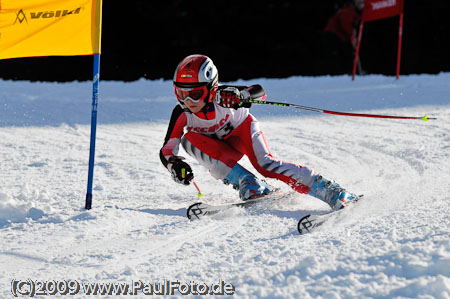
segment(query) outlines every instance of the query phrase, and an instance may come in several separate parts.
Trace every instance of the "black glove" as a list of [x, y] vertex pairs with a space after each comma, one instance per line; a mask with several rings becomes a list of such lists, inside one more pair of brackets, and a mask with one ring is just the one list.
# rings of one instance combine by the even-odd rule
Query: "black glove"
[[243, 104], [248, 104], [252, 105], [250, 103], [246, 103], [245, 100], [250, 96], [248, 91], [245, 90], [241, 92], [237, 88], [233, 87], [227, 87], [224, 89], [219, 91], [216, 95], [216, 100], [217, 104], [223, 107], [237, 109], [241, 107], [248, 107], [250, 106], [246, 105]]
[[178, 183], [186, 185], [189, 185], [191, 180], [195, 177], [194, 176], [191, 168], [186, 162], [182, 161], [185, 158], [178, 156], [171, 156], [168, 161], [167, 168], [172, 175], [173, 180]]

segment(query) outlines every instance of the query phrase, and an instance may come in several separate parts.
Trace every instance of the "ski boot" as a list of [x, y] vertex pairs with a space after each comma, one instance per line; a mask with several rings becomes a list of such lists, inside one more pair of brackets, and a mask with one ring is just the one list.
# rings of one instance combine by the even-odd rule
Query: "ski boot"
[[226, 185], [231, 184], [235, 190], [239, 190], [239, 196], [243, 201], [262, 196], [268, 194], [273, 190], [266, 183], [262, 181], [250, 172], [238, 164], [236, 164], [231, 171], [226, 177], [223, 181]]
[[338, 184], [330, 181], [324, 178], [320, 175], [315, 175], [314, 181], [308, 194], [321, 200], [325, 202], [330, 206], [332, 210], [336, 211], [341, 209], [345, 207], [350, 203], [354, 201], [358, 200], [358, 196], [348, 192]]

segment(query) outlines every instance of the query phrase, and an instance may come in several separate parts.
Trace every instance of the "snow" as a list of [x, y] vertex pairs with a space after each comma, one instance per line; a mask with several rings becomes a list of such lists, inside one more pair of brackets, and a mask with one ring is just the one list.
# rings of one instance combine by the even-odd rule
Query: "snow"
[[[365, 193], [365, 199], [312, 234], [299, 236], [296, 229], [297, 220], [308, 213], [325, 213], [329, 208], [318, 200], [293, 192], [279, 181], [267, 180], [288, 193], [287, 198], [257, 209], [235, 208], [199, 221], [187, 221], [185, 208], [198, 200], [195, 187], [175, 184], [159, 160], [159, 154], [175, 99], [170, 81], [100, 82], [99, 110], [92, 210], [84, 210], [89, 153], [91, 82], [47, 83], [16, 81], [0, 81], [0, 240], [0, 298], [11, 298], [12, 280], [99, 282], [131, 282], [161, 283], [167, 280], [183, 283], [211, 284], [225, 282], [235, 287], [235, 296], [249, 298], [450, 298], [450, 137], [450, 73], [436, 75], [413, 75], [396, 78], [374, 75], [358, 77], [353, 82], [349, 76], [323, 77], [293, 77], [285, 79], [261, 79], [235, 82], [239, 84], [260, 83], [267, 89], [268, 99], [330, 110], [396, 115], [437, 117], [437, 120], [393, 120], [335, 116], [286, 108], [261, 105], [250, 110], [259, 120], [273, 154], [282, 160], [309, 166], [356, 193]], [[187, 161], [193, 166], [196, 180], [205, 196], [204, 202], [216, 204], [237, 201], [236, 191], [214, 179], [188, 156]], [[76, 298], [88, 298], [81, 288]], [[252, 170], [247, 159], [241, 162]]]

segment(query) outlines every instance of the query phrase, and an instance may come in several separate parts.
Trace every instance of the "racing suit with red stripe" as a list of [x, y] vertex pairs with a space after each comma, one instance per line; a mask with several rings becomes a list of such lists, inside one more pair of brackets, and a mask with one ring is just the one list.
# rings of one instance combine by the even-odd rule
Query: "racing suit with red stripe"
[[[187, 153], [210, 171], [211, 175], [217, 179], [223, 180], [242, 157], [246, 155], [255, 169], [264, 177], [277, 179], [286, 183], [299, 193], [308, 193], [313, 183], [316, 173], [307, 167], [281, 161], [273, 157], [271, 153], [263, 133], [260, 128], [258, 120], [249, 112], [249, 108], [242, 107], [237, 109], [221, 107], [213, 101], [207, 103], [199, 113], [192, 113], [180, 103], [173, 110], [165, 140], [160, 152], [161, 161], [167, 168], [168, 158], [178, 155], [180, 143]], [[241, 90], [245, 89], [249, 91], [251, 99], [263, 100], [267, 97], [264, 90], [259, 84], [248, 87], [242, 86], [233, 86]], [[229, 86], [219, 86], [219, 91], [224, 88]]]

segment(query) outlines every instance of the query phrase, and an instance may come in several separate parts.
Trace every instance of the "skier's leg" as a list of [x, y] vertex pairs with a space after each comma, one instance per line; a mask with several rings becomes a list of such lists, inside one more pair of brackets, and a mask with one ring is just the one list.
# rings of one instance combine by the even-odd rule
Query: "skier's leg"
[[237, 151], [222, 141], [194, 132], [187, 132], [181, 140], [181, 144], [186, 152], [203, 166], [208, 169], [213, 177], [217, 179], [223, 180], [228, 174], [238, 161], [242, 158], [243, 154]]
[[224, 142], [195, 132], [188, 132], [183, 138], [181, 143], [186, 152], [195, 159], [202, 165], [210, 171], [211, 175], [217, 179], [223, 180], [227, 184], [232, 184], [234, 188], [239, 190], [240, 197], [244, 200], [270, 192], [270, 187], [260, 180], [254, 175], [237, 163], [244, 155], [237, 151]]
[[340, 209], [348, 202], [354, 200], [356, 196], [344, 190], [341, 186], [326, 179], [312, 170], [304, 166], [284, 162], [274, 158], [270, 152], [269, 148], [262, 132], [259, 127], [258, 121], [255, 120], [250, 116], [243, 124], [230, 134], [227, 140], [232, 146], [248, 156], [255, 169], [266, 177], [274, 178], [283, 181], [293, 188], [297, 192], [311, 195], [329, 204], [332, 209]]
[[266, 177], [273, 178], [283, 181], [290, 186], [296, 191], [300, 193], [308, 193], [313, 182], [315, 173], [309, 168], [296, 164], [284, 162], [274, 158], [270, 152], [269, 148], [262, 132], [259, 127], [259, 122], [250, 115], [247, 119], [226, 138], [226, 141], [234, 148], [247, 155], [250, 161], [257, 171]]
[[253, 174], [243, 167], [237, 162], [228, 175], [223, 180], [225, 184], [231, 184], [234, 188], [239, 190], [240, 198], [245, 200], [267, 194], [271, 191], [271, 187], [269, 187], [266, 183], [262, 181]]
[[316, 175], [313, 182], [308, 194], [321, 200], [325, 202], [334, 210], [338, 210], [344, 207], [349, 203], [357, 199], [357, 196], [353, 194], [348, 192], [338, 184], [324, 178], [320, 175]]

